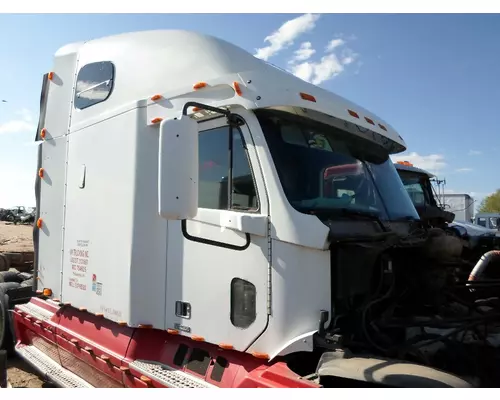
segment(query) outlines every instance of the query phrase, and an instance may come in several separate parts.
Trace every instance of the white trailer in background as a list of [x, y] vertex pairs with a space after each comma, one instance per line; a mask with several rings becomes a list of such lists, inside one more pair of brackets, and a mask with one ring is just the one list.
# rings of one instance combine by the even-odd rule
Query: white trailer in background
[[474, 200], [470, 195], [466, 194], [444, 194], [442, 197], [443, 205], [444, 203], [445, 210], [451, 212], [455, 214], [455, 220], [458, 221], [469, 222], [467, 223], [473, 222], [474, 214]]

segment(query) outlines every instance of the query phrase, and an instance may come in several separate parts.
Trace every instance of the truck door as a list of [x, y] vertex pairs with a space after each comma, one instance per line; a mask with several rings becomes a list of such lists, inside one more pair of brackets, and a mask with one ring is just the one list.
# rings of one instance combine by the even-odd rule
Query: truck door
[[168, 230], [166, 300], [166, 329], [174, 329], [185, 335], [202, 337], [207, 342], [218, 344], [222, 343], [229, 344], [237, 350], [244, 351], [266, 329], [268, 314], [268, 286], [270, 247], [268, 232], [268, 203], [263, 178], [253, 146], [246, 146], [253, 142], [247, 124], [232, 128], [232, 136], [226, 117], [199, 123], [199, 207], [197, 216], [193, 220], [168, 222]]

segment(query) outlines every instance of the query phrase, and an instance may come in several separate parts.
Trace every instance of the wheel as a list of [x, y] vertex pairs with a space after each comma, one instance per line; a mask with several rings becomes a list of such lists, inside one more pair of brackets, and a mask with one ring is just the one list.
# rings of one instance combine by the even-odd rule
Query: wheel
[[13, 282], [20, 283], [24, 280], [23, 279], [19, 274], [20, 273], [16, 270], [12, 271], [4, 271], [0, 272], [0, 283], [4, 282], [8, 283]]
[[10, 260], [4, 254], [0, 253], [0, 271], [8, 271], [10, 268]]
[[0, 350], [6, 350], [8, 355], [12, 355], [14, 352], [14, 339], [12, 335], [12, 331], [10, 325], [10, 320], [8, 314], [8, 309], [9, 297], [5, 292], [8, 288], [4, 285], [15, 285], [14, 283], [0, 284]]
[[29, 287], [33, 286], [34, 280], [33, 278], [30, 278], [20, 283], [20, 286], [23, 287]]

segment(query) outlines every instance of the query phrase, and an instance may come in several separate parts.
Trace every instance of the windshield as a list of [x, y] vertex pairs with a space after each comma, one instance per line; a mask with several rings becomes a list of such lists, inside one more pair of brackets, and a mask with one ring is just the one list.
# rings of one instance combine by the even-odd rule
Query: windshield
[[398, 171], [404, 186], [413, 202], [415, 206], [427, 206], [425, 205], [438, 206], [434, 198], [431, 184], [427, 176], [421, 174], [405, 171]]
[[328, 125], [280, 111], [258, 110], [256, 114], [261, 125], [286, 196], [292, 206], [301, 212], [314, 212], [314, 210], [331, 211], [332, 217], [341, 211], [349, 211], [374, 214], [383, 220], [419, 219], [418, 215], [387, 152], [380, 147], [362, 138]]

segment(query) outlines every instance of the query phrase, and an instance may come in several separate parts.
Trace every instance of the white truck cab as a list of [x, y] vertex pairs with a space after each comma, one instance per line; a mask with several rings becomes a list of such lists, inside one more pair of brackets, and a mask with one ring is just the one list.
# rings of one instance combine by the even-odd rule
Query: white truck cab
[[[36, 303], [65, 325], [78, 313], [83, 322], [101, 318], [122, 329], [129, 342], [146, 349], [154, 343], [143, 335], [167, 335], [164, 343], [204, 343], [207, 352], [223, 349], [263, 362], [260, 371], [286, 359], [297, 378], [286, 385], [326, 384], [301, 378], [308, 374], [382, 383], [385, 375], [369, 378], [358, 374], [360, 364], [372, 369], [381, 360], [346, 356], [350, 351], [386, 354], [367, 320], [375, 303], [366, 303], [369, 296], [382, 296], [375, 286], [393, 291], [392, 273], [401, 265], [401, 253], [385, 254], [414, 233], [412, 225], [419, 217], [388, 155], [407, 149], [402, 137], [386, 122], [372, 113], [332, 93], [301, 80], [220, 39], [193, 32], [162, 30], [124, 34], [65, 46], [56, 53], [53, 70], [45, 76], [41, 100], [39, 162], [35, 240], [37, 289], [46, 297], [46, 304]], [[111, 356], [124, 366], [166, 386], [162, 378], [147, 373], [143, 363], [160, 363], [167, 368], [175, 368], [159, 348], [139, 358], [124, 343], [123, 354], [114, 349]], [[424, 366], [408, 364], [413, 376], [420, 375], [427, 384], [431, 374], [436, 385], [466, 386], [465, 381]], [[63, 329], [79, 346], [91, 348], [92, 327], [68, 325]], [[19, 305], [16, 316], [17, 336], [30, 329], [22, 317], [30, 310]], [[196, 376], [213, 386], [238, 386], [237, 381], [215, 383], [205, 370]], [[312, 366], [291, 367], [304, 354], [313, 356]], [[63, 352], [60, 337], [43, 339]], [[412, 385], [403, 377], [389, 385]], [[128, 386], [127, 377], [108, 376]], [[23, 339], [18, 346], [35, 342]], [[272, 379], [269, 374], [259, 385]], [[351, 345], [342, 347], [348, 337]]]

